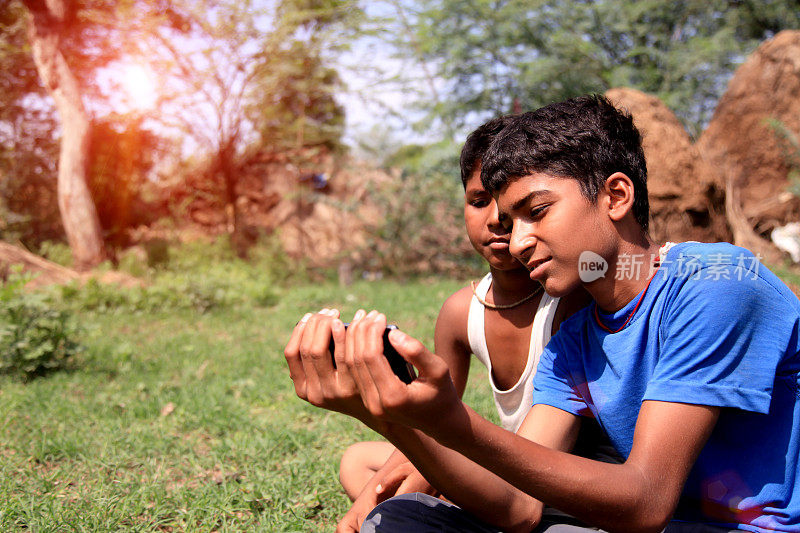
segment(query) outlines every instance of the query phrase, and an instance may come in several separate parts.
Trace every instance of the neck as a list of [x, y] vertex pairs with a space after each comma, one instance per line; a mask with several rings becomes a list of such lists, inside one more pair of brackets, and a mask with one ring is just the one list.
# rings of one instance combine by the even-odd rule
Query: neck
[[496, 301], [498, 295], [504, 300], [514, 300], [525, 296], [537, 289], [540, 285], [539, 283], [530, 279], [528, 271], [524, 268], [520, 268], [512, 270], [500, 270], [490, 267], [490, 271], [492, 275], [492, 291]]
[[605, 277], [584, 286], [604, 312], [614, 312], [622, 308], [635, 298], [647, 285], [653, 271], [653, 266], [658, 258], [659, 246], [646, 236], [639, 242], [623, 241], [615, 254], [608, 258], [609, 268]]

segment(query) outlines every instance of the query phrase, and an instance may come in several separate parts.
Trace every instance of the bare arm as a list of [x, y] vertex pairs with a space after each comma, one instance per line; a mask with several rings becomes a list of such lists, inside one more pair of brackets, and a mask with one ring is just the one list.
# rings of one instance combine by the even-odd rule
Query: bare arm
[[631, 453], [625, 464], [609, 464], [555, 451], [518, 436], [499, 433], [486, 421], [466, 406], [470, 439], [466, 437], [464, 429], [447, 428], [435, 434], [440, 442], [474, 459], [523, 491], [587, 522], [610, 531], [661, 531], [672, 516], [686, 478], [715, 423], [719, 412], [719, 408], [666, 402], [644, 401], [640, 410]]
[[[450, 296], [443, 304], [438, 315], [434, 335], [435, 350], [447, 363], [459, 396], [463, 395], [468, 377], [471, 354], [467, 331], [467, 322], [472, 292], [465, 287]], [[418, 470], [409, 472], [407, 480], [397, 486], [393, 486], [389, 493], [385, 487], [387, 479], [395, 477], [395, 472], [405, 463], [409, 461], [400, 451], [395, 450], [383, 466], [373, 475], [340, 523], [340, 531], [357, 531], [366, 515], [373, 507], [388, 497], [410, 491], [434, 493], [438, 491], [424, 477]], [[378, 492], [380, 486], [383, 490]]]
[[[482, 520], [510, 532], [522, 531], [529, 532], [537, 525], [541, 517], [543, 506], [540, 501], [512, 486], [506, 480], [454, 450], [446, 447], [420, 431], [398, 424], [389, 426], [387, 437], [412, 460], [417, 467], [448, 499]], [[567, 451], [571, 449], [577, 436], [579, 425], [579, 419], [566, 412], [547, 406], [536, 406], [528, 414], [519, 431], [526, 431], [527, 438], [556, 450]], [[501, 432], [514, 435], [496, 425]]]
[[[362, 386], [366, 392], [362, 398], [367, 409], [379, 418], [417, 428], [446, 447], [469, 458], [537, 499], [610, 531], [660, 531], [670, 519], [687, 476], [716, 422], [720, 410], [711, 407], [652, 401], [644, 402], [639, 413], [631, 454], [625, 464], [617, 465], [597, 462], [552, 449], [525, 438], [526, 434], [514, 435], [485, 420], [461, 402], [455, 392], [445, 363], [415, 340], [401, 332], [395, 332], [390, 338], [399, 352], [418, 368], [420, 376], [413, 384], [405, 385], [393, 376], [380, 356], [380, 346], [367, 340], [377, 336], [385, 318], [378, 314], [368, 315], [353, 334], [363, 335], [354, 365], [359, 370], [354, 380], [371, 384]], [[393, 432], [394, 424], [385, 429]]]
[[[510, 531], [529, 531], [540, 518], [541, 504], [497, 476], [458, 453], [443, 446], [422, 432], [383, 420], [366, 408], [364, 399], [375, 397], [374, 383], [364, 379], [356, 379], [356, 375], [365, 371], [367, 367], [356, 363], [355, 353], [364, 348], [355, 334], [362, 318], [355, 318], [345, 334], [340, 322], [334, 319], [335, 314], [320, 314], [304, 318], [295, 329], [285, 351], [291, 374], [298, 395], [317, 406], [342, 412], [358, 418], [370, 427], [386, 436], [401, 450], [420, 467], [421, 471], [451, 500], [476, 514], [480, 518]], [[546, 444], [555, 444], [561, 449], [569, 449], [571, 442], [566, 436], [575, 435], [571, 428], [575, 417], [560, 417], [566, 424], [562, 433], [565, 437], [560, 443], [551, 436], [559, 433], [551, 430], [556, 422], [542, 425], [550, 429], [551, 441], [542, 440]], [[333, 368], [327, 348], [331, 332], [336, 343], [337, 368]], [[357, 521], [352, 520], [340, 525], [339, 531], [356, 531]], [[382, 337], [369, 340], [381, 344], [370, 349], [382, 350]], [[458, 395], [448, 373], [448, 382], [457, 400]], [[440, 413], [435, 418], [447, 415]]]
[[454, 384], [459, 397], [463, 396], [467, 383], [472, 353], [469, 344], [467, 326], [469, 309], [472, 293], [469, 288], [464, 287], [449, 297], [442, 306], [438, 315], [434, 335], [434, 350], [447, 364]]

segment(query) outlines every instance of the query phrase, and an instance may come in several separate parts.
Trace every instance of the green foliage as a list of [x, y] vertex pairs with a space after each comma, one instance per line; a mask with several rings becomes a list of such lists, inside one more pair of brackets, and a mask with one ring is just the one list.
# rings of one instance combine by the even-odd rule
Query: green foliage
[[64, 368], [70, 359], [82, 349], [76, 339], [77, 329], [70, 313], [64, 310], [53, 308], [41, 295], [24, 293], [24, 286], [31, 278], [18, 274], [13, 274], [0, 289], [0, 373], [14, 375], [25, 380]]
[[536, 108], [548, 103], [589, 92], [602, 92], [614, 86], [629, 86], [661, 97], [676, 113], [694, 135], [706, 124], [735, 67], [764, 39], [783, 29], [800, 28], [800, 3], [796, 0], [743, 1], [713, 0], [704, 2], [660, 0], [569, 2], [488, 0], [420, 2], [391, 0], [389, 6], [402, 5], [413, 32], [410, 37], [398, 31], [399, 23], [386, 30], [403, 57], [413, 57], [438, 70], [437, 75], [447, 83], [439, 100], [427, 95], [420, 105], [434, 118], [443, 118], [459, 124], [472, 124], [481, 118]]
[[191, 311], [199, 314], [239, 307], [269, 307], [279, 302], [280, 288], [291, 279], [301, 275], [302, 270], [293, 265], [273, 241], [265, 241], [256, 246], [250, 260], [246, 261], [236, 257], [227, 239], [223, 238], [212, 242], [194, 242], [171, 246], [163, 240], [158, 249], [163, 251], [165, 259], [150, 267], [150, 255], [146, 260], [132, 253], [124, 254], [120, 266], [130, 273], [136, 273], [148, 281], [144, 286], [124, 287], [103, 283], [93, 279], [83, 284], [73, 283], [52, 289], [49, 296], [55, 304], [75, 312], [86, 311], [116, 315], [130, 313], [148, 314], [163, 311]]
[[372, 196], [384, 216], [374, 238], [367, 247], [372, 265], [392, 274], [470, 272], [481, 264], [465, 235], [463, 216], [463, 191], [458, 163], [458, 148], [449, 140], [425, 147], [403, 148], [386, 161], [405, 169], [399, 178], [372, 191]]
[[259, 66], [257, 73], [259, 82], [257, 89], [261, 94], [261, 98], [253, 100], [252, 115], [259, 115], [260, 133], [264, 144], [275, 150], [297, 147], [324, 145], [332, 149], [340, 148], [340, 142], [344, 127], [344, 109], [336, 100], [334, 94], [341, 84], [336, 70], [325, 65], [319, 51], [310, 44], [299, 40], [294, 40], [271, 52]]
[[38, 254], [49, 260], [67, 268], [71, 268], [73, 263], [73, 259], [71, 251], [68, 245], [62, 242], [56, 241], [43, 241], [38, 248]]

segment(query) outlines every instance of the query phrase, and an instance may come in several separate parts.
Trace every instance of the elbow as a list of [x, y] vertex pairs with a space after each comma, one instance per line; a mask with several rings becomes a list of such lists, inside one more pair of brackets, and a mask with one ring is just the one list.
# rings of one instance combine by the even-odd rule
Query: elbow
[[665, 509], [658, 506], [643, 506], [624, 526], [618, 525], [609, 529], [609, 531], [617, 531], [627, 533], [660, 533], [666, 528], [672, 517], [673, 509]]
[[517, 513], [513, 513], [502, 527], [503, 531], [509, 533], [529, 533], [535, 529], [541, 522], [543, 506], [540, 502], [533, 500], [526, 505]]
[[509, 533], [529, 533], [538, 527], [541, 520], [541, 516], [522, 520], [509, 525], [502, 528], [502, 531]]
[[609, 531], [617, 531], [627, 533], [658, 533], [663, 532], [670, 520], [659, 521], [653, 520], [648, 520], [620, 528], [618, 527], [609, 529]]
[[672, 516], [672, 512], [652, 512], [650, 516], [644, 521], [642, 529], [640, 531], [643, 533], [660, 533], [665, 529], [670, 521]]

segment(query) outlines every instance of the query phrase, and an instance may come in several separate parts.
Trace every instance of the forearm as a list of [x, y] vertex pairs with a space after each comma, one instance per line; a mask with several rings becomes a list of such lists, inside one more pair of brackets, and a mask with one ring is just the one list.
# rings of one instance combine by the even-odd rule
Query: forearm
[[379, 486], [384, 484], [386, 477], [398, 467], [404, 463], [408, 463], [409, 459], [399, 450], [395, 448], [395, 449], [387, 460], [375, 473], [365, 486], [362, 492], [369, 491], [373, 495], [377, 495], [377, 489]]
[[511, 485], [496, 475], [460, 454], [442, 445], [422, 432], [405, 426], [392, 424], [388, 428], [387, 437], [415, 466], [426, 479], [449, 500], [485, 522], [501, 528], [505, 531], [531, 531], [540, 520], [542, 504]]
[[447, 424], [433, 435], [439, 443], [469, 458], [529, 495], [595, 526], [611, 531], [659, 531], [663, 528], [664, 508], [670, 506], [653, 482], [643, 475], [642, 471], [630, 464], [611, 464], [595, 461], [548, 448], [502, 429], [481, 417], [464, 404], [463, 413], [453, 419], [467, 419], [467, 423]]

